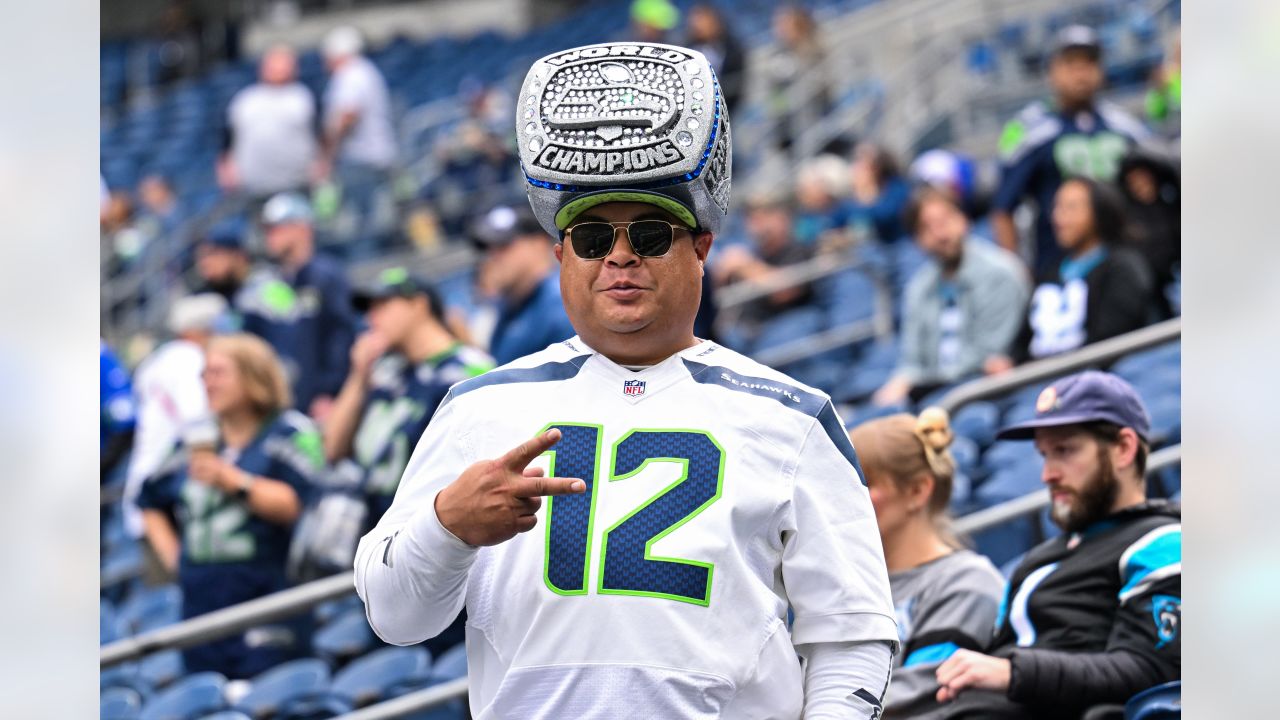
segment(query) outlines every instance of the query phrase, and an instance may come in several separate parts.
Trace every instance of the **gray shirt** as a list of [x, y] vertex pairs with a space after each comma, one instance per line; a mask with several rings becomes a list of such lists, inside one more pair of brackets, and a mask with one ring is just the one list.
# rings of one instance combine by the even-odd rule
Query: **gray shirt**
[[[935, 262], [928, 263], [911, 278], [905, 291], [900, 361], [895, 374], [904, 377], [914, 385], [951, 382], [980, 371], [987, 357], [1005, 353], [1021, 327], [1030, 293], [1029, 280], [1024, 269], [1014, 255], [988, 242], [969, 237], [965, 242], [961, 262], [953, 278], [944, 278], [941, 266]], [[946, 314], [943, 287], [949, 281], [954, 298], [952, 310]], [[944, 334], [944, 316], [947, 320], [948, 332]]]
[[249, 194], [260, 196], [302, 188], [308, 184], [311, 166], [316, 159], [318, 150], [315, 128], [315, 99], [304, 85], [297, 82], [284, 85], [256, 84], [239, 91], [233, 98], [228, 108], [228, 120], [232, 133], [231, 155], [236, 166], [241, 184]]
[[884, 704], [886, 718], [922, 718], [939, 709], [935, 698], [938, 687], [935, 676], [938, 666], [959, 648], [982, 650], [992, 637], [1004, 584], [1001, 575], [986, 557], [968, 550], [961, 550], [912, 569], [890, 574], [890, 583], [902, 649], [895, 658], [891, 682]]

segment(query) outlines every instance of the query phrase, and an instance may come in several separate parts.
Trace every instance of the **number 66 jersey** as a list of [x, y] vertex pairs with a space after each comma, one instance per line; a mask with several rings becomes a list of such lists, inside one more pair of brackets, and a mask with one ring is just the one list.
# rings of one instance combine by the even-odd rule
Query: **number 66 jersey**
[[[804, 682], [796, 645], [898, 640], [886, 572], [873, 509], [852, 447], [828, 397], [712, 342], [703, 342], [640, 371], [617, 365], [574, 338], [453, 387], [418, 443], [390, 509], [361, 543], [355, 563], [356, 584], [376, 634], [395, 645], [421, 642], [444, 630], [466, 604], [471, 709], [477, 718], [800, 718], [804, 704]], [[476, 461], [498, 458], [544, 429], [559, 428], [563, 437], [533, 464], [556, 476], [584, 479], [583, 494], [544, 498], [534, 529], [493, 547], [473, 548], [442, 528], [433, 508], [436, 494]]]

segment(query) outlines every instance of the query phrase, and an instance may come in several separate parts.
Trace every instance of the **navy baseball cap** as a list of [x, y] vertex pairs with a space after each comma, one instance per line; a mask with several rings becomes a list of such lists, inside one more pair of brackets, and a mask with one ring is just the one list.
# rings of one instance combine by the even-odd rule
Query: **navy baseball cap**
[[383, 270], [369, 287], [352, 294], [353, 306], [360, 312], [365, 312], [376, 302], [396, 297], [410, 298], [422, 295], [427, 297], [434, 312], [442, 310], [438, 293], [428, 281], [411, 273], [405, 267], [395, 267]]
[[206, 230], [201, 239], [201, 244], [221, 249], [228, 250], [245, 251], [244, 235], [246, 230], [243, 220], [233, 219], [220, 222]]
[[1043, 390], [1036, 401], [1036, 415], [1033, 419], [1000, 429], [996, 439], [1026, 440], [1034, 438], [1035, 429], [1098, 422], [1108, 422], [1119, 426], [1132, 428], [1144, 441], [1150, 437], [1150, 421], [1149, 416], [1136, 390], [1126, 381], [1114, 374], [1090, 370], [1060, 380]]
[[518, 237], [530, 235], [546, 236], [545, 232], [529, 208], [499, 205], [479, 216], [471, 225], [468, 233], [474, 245], [480, 250], [506, 246]]

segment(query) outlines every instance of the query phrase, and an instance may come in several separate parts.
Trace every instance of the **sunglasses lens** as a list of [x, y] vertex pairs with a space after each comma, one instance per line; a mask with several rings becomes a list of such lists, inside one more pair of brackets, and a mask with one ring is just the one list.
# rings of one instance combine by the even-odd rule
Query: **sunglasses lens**
[[570, 236], [574, 251], [581, 259], [601, 259], [608, 254], [612, 246], [616, 229], [611, 225], [606, 223], [586, 222], [574, 226], [571, 230]]
[[665, 255], [670, 249], [673, 239], [672, 227], [666, 222], [647, 220], [633, 222], [629, 229], [629, 238], [633, 249], [637, 255], [648, 257], [659, 257]]

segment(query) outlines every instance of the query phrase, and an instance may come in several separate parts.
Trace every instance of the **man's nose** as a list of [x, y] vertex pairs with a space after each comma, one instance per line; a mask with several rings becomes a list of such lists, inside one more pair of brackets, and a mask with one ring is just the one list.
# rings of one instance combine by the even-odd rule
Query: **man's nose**
[[624, 267], [639, 263], [639, 258], [630, 244], [627, 226], [615, 227], [615, 241], [612, 248], [605, 258], [605, 262], [611, 266]]

